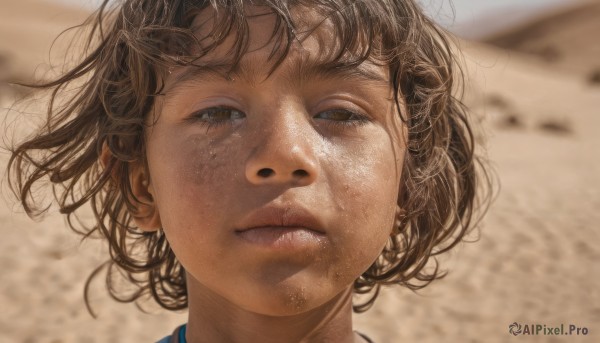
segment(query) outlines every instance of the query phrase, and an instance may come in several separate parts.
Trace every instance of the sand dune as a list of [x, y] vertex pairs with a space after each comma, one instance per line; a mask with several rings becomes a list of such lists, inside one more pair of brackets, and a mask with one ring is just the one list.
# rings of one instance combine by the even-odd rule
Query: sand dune
[[9, 96], [15, 92], [23, 90], [7, 86], [7, 82], [25, 82], [33, 80], [34, 76], [44, 76], [52, 69], [52, 65], [58, 65], [64, 55], [64, 45], [68, 39], [60, 39], [51, 54], [50, 49], [55, 38], [63, 31], [68, 28], [82, 23], [89, 13], [82, 10], [75, 9], [49, 1], [29, 0], [10, 1], [6, 0], [0, 3], [0, 100]]
[[[17, 1], [3, 1], [0, 7], [0, 52], [4, 57], [17, 72], [29, 76], [39, 63], [49, 63], [49, 51], [53, 41], [63, 30], [81, 23], [90, 13], [52, 2], [48, 2], [37, 0], [21, 0]], [[56, 52], [60, 55], [60, 48]]]
[[505, 31], [496, 33], [486, 38], [484, 42], [506, 49], [532, 55], [549, 64], [571, 72], [575, 72], [590, 79], [593, 73], [600, 72], [600, 27], [600, 1], [586, 1], [588, 2], [577, 3], [571, 7], [549, 12], [541, 17]]
[[[380, 342], [600, 342], [600, 233], [597, 226], [600, 221], [600, 141], [599, 88], [583, 80], [579, 69], [557, 68], [534, 57], [478, 43], [461, 41], [469, 80], [467, 100], [478, 126], [477, 137], [487, 139], [486, 145], [492, 165], [497, 171], [503, 188], [485, 220], [478, 242], [461, 246], [443, 259], [443, 267], [450, 271], [449, 276], [417, 294], [404, 289], [387, 289], [371, 311], [355, 317], [356, 328]], [[146, 315], [130, 304], [117, 304], [106, 296], [101, 283], [94, 284], [92, 302], [100, 317], [96, 321], [86, 312], [82, 297], [83, 284], [89, 272], [104, 260], [105, 250], [101, 242], [91, 241], [81, 244], [57, 213], [52, 213], [41, 223], [31, 222], [11, 201], [0, 207], [0, 265], [3, 271], [0, 286], [0, 342], [150, 342], [170, 332], [174, 326], [185, 321], [185, 313], [175, 314], [153, 309]], [[67, 11], [56, 5], [35, 5], [39, 1], [23, 1], [0, 4], [0, 50], [11, 56], [27, 56], [29, 63], [13, 57], [9, 63], [26, 73], [44, 58], [52, 36], [81, 19], [80, 14], [66, 15]], [[576, 325], [589, 328], [589, 335], [577, 337], [511, 336], [507, 327], [515, 321], [523, 324]], [[13, 12], [40, 16], [32, 34], [38, 41], [8, 48], [6, 43], [23, 25], [16, 15], [7, 13], [7, 4]], [[582, 38], [576, 44], [596, 43], [595, 26], [590, 24], [592, 32], [578, 31]], [[65, 18], [43, 26], [44, 22], [53, 18], [52, 11]], [[584, 59], [585, 69], [593, 66], [593, 59]], [[6, 158], [0, 158], [0, 168], [5, 168]], [[11, 26], [2, 19], [13, 18]], [[18, 115], [13, 110], [6, 118]]]

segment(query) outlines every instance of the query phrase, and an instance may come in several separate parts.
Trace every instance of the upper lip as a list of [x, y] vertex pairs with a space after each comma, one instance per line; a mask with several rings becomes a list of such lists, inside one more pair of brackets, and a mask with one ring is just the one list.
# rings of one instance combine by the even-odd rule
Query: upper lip
[[279, 206], [273, 205], [269, 205], [253, 211], [242, 220], [236, 227], [236, 232], [241, 232], [253, 229], [267, 227], [300, 227], [321, 233], [325, 233], [322, 223], [304, 207], [297, 205]]

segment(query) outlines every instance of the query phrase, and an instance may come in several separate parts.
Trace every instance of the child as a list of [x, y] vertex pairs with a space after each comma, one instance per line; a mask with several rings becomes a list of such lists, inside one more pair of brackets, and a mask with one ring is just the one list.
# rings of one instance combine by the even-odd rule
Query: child
[[[89, 202], [97, 219], [94, 227], [82, 228], [70, 219], [73, 229], [86, 235], [99, 234], [108, 240], [111, 256], [106, 282], [112, 296], [123, 301], [135, 301], [149, 295], [166, 310], [189, 309], [189, 321], [160, 342], [364, 342], [370, 339], [352, 330], [351, 311], [365, 312], [375, 300], [381, 285], [402, 285], [415, 290], [442, 276], [438, 269], [425, 268], [432, 257], [454, 247], [473, 226], [477, 190], [486, 173], [479, 175], [471, 130], [461, 103], [452, 95], [456, 80], [455, 61], [446, 37], [422, 12], [414, 0], [277, 0], [261, 1], [125, 0], [113, 11], [106, 14], [107, 0], [96, 14], [88, 42], [99, 44], [81, 63], [55, 81], [36, 87], [56, 89], [55, 99], [67, 86], [77, 84], [76, 93], [63, 108], [50, 108], [47, 126], [34, 137], [13, 148], [9, 166], [11, 185], [30, 217], [43, 213], [32, 192], [33, 186], [49, 176], [62, 211], [70, 217]], [[131, 296], [122, 296], [114, 286], [119, 274], [139, 289]], [[366, 302], [352, 304], [353, 294], [371, 294]]]

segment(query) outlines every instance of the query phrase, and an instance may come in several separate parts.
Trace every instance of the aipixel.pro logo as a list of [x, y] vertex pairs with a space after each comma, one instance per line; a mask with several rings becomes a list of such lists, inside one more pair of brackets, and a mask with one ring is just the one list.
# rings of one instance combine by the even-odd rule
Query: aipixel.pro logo
[[513, 322], [509, 327], [509, 331], [512, 335], [516, 336], [522, 333], [522, 329], [521, 325], [516, 322]]
[[581, 327], [571, 324], [570, 325], [560, 324], [560, 326], [551, 326], [539, 324], [525, 324], [521, 325], [520, 323], [514, 322], [509, 325], [509, 333], [514, 336], [523, 335], [539, 335], [548, 336], [555, 335], [553, 336], [566, 335], [584, 335], [582, 336], [588, 335], [589, 331], [588, 327]]

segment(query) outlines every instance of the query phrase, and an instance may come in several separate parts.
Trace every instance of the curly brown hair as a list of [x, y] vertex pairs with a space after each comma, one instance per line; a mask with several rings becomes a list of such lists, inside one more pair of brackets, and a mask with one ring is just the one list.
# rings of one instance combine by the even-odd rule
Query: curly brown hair
[[[233, 34], [234, 40], [232, 69], [247, 52], [249, 35], [244, 0], [124, 0], [111, 9], [108, 0], [86, 22], [91, 29], [86, 41], [90, 45], [80, 63], [53, 81], [28, 86], [52, 91], [46, 125], [34, 136], [10, 148], [12, 155], [7, 167], [10, 187], [30, 217], [42, 215], [48, 208], [40, 205], [34, 194], [34, 185], [49, 180], [62, 213], [66, 214], [71, 228], [85, 237], [98, 234], [108, 241], [110, 254], [105, 282], [112, 297], [122, 302], [132, 302], [149, 295], [164, 308], [174, 310], [186, 308], [188, 303], [185, 271], [174, 255], [162, 230], [148, 233], [133, 226], [137, 199], [133, 194], [129, 176], [133, 162], [145, 162], [145, 121], [163, 87], [164, 74], [170, 67], [192, 65]], [[296, 23], [289, 9], [298, 5], [316, 6], [331, 22], [339, 44], [339, 52], [331, 62], [352, 68], [374, 55], [388, 66], [398, 109], [407, 108], [407, 115], [398, 114], [407, 127], [408, 140], [398, 204], [404, 211], [397, 220], [394, 234], [376, 261], [354, 283], [355, 294], [371, 294], [366, 301], [354, 306], [355, 312], [365, 311], [373, 304], [382, 285], [397, 284], [416, 290], [445, 275], [439, 270], [435, 256], [452, 248], [474, 227], [487, 207], [489, 197], [477, 195], [491, 184], [487, 169], [474, 151], [474, 138], [460, 94], [463, 77], [448, 35], [427, 17], [414, 0], [265, 0], [252, 2], [270, 9], [278, 17], [271, 38], [276, 43], [272, 54], [273, 70], [285, 59], [296, 36]], [[210, 6], [218, 10], [221, 18], [206, 37], [197, 37], [190, 27], [195, 14]], [[91, 204], [96, 224], [87, 227], [75, 218], [85, 204]], [[136, 288], [132, 294], [119, 292], [115, 276], [125, 277]], [[54, 106], [59, 97], [64, 97], [70, 85], [74, 92], [64, 106]], [[104, 165], [100, 162], [103, 146], [112, 153]], [[86, 295], [90, 280], [100, 272], [101, 266], [89, 277]], [[354, 57], [351, 61], [341, 59], [349, 53]]]

